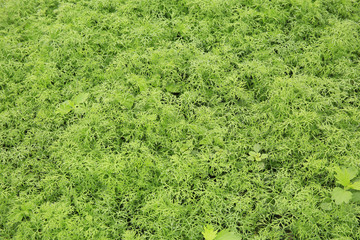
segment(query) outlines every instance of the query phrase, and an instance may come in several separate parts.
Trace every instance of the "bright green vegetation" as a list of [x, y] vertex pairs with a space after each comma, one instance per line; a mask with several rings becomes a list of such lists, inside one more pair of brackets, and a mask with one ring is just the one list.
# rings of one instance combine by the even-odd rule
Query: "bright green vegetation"
[[[336, 201], [334, 202], [339, 205], [343, 203], [349, 203], [350, 200], [354, 200], [359, 203], [360, 199], [360, 193], [355, 190], [360, 190], [360, 180], [358, 179], [353, 182], [350, 182], [357, 176], [358, 172], [359, 171], [355, 168], [347, 168], [339, 169], [341, 168], [336, 168], [336, 175], [337, 183], [338, 183], [343, 186], [343, 189], [342, 189], [338, 187], [334, 188], [333, 192], [332, 193], [332, 199]], [[355, 191], [355, 195], [353, 198], [353, 193], [351, 190]]]
[[357, 239], [360, 235], [360, 204], [347, 198], [351, 189], [339, 188], [341, 174], [350, 175], [348, 169], [360, 169], [360, 0], [84, 0], [0, 0], [0, 239], [203, 239], [204, 226], [210, 225], [219, 233], [225, 229], [246, 239]]
[[233, 233], [228, 231], [229, 230], [223, 230], [219, 232], [215, 230], [214, 230], [213, 226], [209, 225], [204, 227], [204, 231], [202, 232], [204, 239], [205, 240], [237, 240], [241, 239], [240, 237]]

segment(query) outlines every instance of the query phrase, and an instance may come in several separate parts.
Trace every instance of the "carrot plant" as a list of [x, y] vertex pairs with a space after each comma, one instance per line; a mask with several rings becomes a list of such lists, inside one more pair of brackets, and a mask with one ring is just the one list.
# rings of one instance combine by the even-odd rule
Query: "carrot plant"
[[235, 236], [242, 239], [356, 239], [360, 236], [359, 219], [360, 210], [357, 177], [347, 167], [332, 171], [336, 166], [352, 166], [358, 170], [360, 155], [360, 61], [360, 1], [350, 0], [45, 0], [0, 0], [0, 239], [201, 239], [224, 236], [227, 228]]

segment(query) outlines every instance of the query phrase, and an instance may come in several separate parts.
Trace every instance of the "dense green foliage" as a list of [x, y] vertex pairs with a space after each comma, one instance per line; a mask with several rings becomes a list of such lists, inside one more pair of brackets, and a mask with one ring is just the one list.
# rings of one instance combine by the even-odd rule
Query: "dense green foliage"
[[[336, 205], [331, 198], [331, 192], [337, 187], [335, 166], [359, 168], [360, 150], [360, 0], [78, 0], [0, 0], [0, 239], [203, 239], [204, 225], [213, 225], [216, 230], [228, 229], [246, 239], [356, 239], [360, 234], [360, 205], [353, 201]], [[261, 145], [261, 151], [251, 153], [254, 160], [248, 154]]]

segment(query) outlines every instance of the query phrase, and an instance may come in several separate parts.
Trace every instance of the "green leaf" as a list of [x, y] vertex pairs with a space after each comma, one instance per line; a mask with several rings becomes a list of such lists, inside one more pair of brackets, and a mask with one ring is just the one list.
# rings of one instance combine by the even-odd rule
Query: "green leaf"
[[358, 173], [358, 169], [357, 169], [353, 167], [349, 167], [348, 169], [347, 167], [347, 170], [350, 176], [350, 180], [354, 179], [357, 175]]
[[352, 197], [352, 193], [341, 188], [337, 187], [336, 187], [331, 194], [333, 199], [337, 205], [339, 205], [343, 203], [348, 203]]
[[360, 202], [360, 192], [354, 192], [352, 196], [352, 201], [359, 204]]
[[254, 157], [258, 154], [256, 152], [252, 151], [250, 151], [249, 154], [250, 156]]
[[58, 113], [64, 115], [70, 112], [73, 108], [73, 102], [69, 100], [68, 100], [64, 102], [60, 104], [60, 105], [56, 111], [56, 113]]
[[338, 166], [335, 170], [336, 171], [336, 175], [335, 176], [337, 180], [337, 182], [345, 187], [349, 186], [351, 184], [350, 180], [356, 177], [357, 173], [357, 170], [352, 168], [344, 168], [340, 169]]
[[261, 148], [262, 147], [258, 144], [255, 144], [253, 148], [256, 153], [260, 152]]
[[349, 186], [349, 188], [357, 190], [360, 190], [360, 181], [356, 181], [358, 182], [355, 182]]
[[216, 240], [241, 240], [241, 238], [234, 233], [233, 233], [228, 230], [223, 230], [219, 232], [215, 239]]
[[81, 93], [73, 99], [74, 104], [76, 105], [80, 105], [80, 104], [85, 102], [87, 99], [89, 95], [88, 93]]
[[217, 233], [211, 225], [208, 225], [204, 227], [204, 231], [202, 233], [204, 237], [205, 240], [214, 240], [216, 237]]
[[261, 159], [265, 159], [268, 158], [268, 154], [262, 154], [261, 157]]

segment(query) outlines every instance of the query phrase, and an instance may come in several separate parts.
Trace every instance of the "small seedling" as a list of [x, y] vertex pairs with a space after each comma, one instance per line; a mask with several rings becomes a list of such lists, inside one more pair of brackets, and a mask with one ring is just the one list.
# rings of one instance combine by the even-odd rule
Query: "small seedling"
[[249, 154], [248, 159], [250, 160], [254, 160], [258, 162], [260, 162], [266, 159], [269, 156], [266, 154], [262, 154], [260, 153], [261, 149], [261, 146], [259, 144], [255, 144], [253, 148], [254, 151], [250, 151]]
[[208, 225], [204, 227], [204, 231], [202, 233], [204, 237], [205, 240], [240, 240], [241, 238], [236, 235], [228, 230], [223, 230], [218, 233], [216, 229], [215, 231], [213, 227], [214, 226]]
[[87, 99], [89, 95], [88, 93], [81, 93], [72, 100], [68, 100], [60, 104], [60, 105], [56, 111], [56, 113], [60, 113], [60, 114], [64, 115], [68, 113], [73, 110], [81, 104], [85, 102]]
[[217, 232], [218, 231], [214, 230], [213, 226], [209, 225], [205, 226], [204, 227], [204, 231], [202, 233], [204, 237], [205, 240], [214, 240], [216, 238]]
[[360, 180], [352, 182], [351, 180], [352, 180], [357, 176], [358, 172], [358, 170], [354, 168], [344, 168], [336, 167], [335, 170], [336, 173], [335, 178], [337, 179], [337, 183], [343, 186], [343, 188], [337, 187], [335, 187], [331, 194], [333, 199], [337, 205], [339, 205], [343, 203], [348, 203], [353, 197], [353, 193], [349, 190], [360, 190]]

